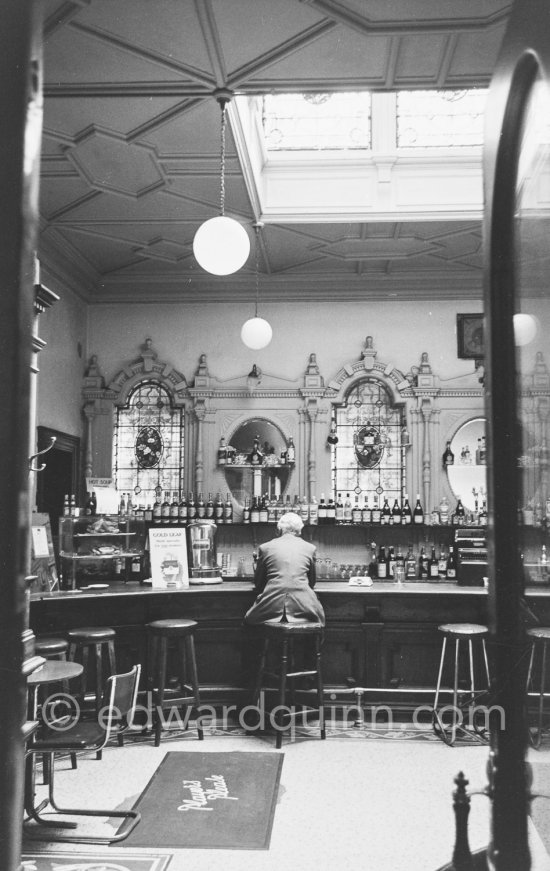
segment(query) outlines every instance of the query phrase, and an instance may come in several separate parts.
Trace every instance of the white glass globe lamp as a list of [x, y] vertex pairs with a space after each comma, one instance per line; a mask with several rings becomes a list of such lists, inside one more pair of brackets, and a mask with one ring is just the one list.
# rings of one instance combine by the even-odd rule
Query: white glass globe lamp
[[228, 275], [237, 271], [245, 264], [250, 252], [250, 240], [244, 226], [237, 221], [224, 215], [220, 215], [206, 221], [198, 228], [193, 241], [193, 253], [200, 266], [208, 272], [215, 275]]
[[519, 347], [528, 345], [535, 338], [538, 329], [537, 320], [534, 316], [526, 313], [516, 313], [513, 317], [513, 321], [515, 345]]
[[250, 349], [257, 350], [267, 347], [272, 339], [273, 332], [271, 326], [265, 319], [255, 316], [244, 323], [241, 330], [241, 338], [244, 344]]

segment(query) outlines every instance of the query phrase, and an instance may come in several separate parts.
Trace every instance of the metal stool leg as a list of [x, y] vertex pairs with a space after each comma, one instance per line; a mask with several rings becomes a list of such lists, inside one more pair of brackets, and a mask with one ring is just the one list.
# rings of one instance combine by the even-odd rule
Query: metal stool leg
[[282, 642], [282, 647], [280, 663], [279, 696], [279, 708], [276, 719], [276, 749], [280, 749], [282, 745], [283, 717], [283, 709], [285, 704], [286, 692], [287, 671], [288, 667], [288, 641], [285, 637]]
[[188, 654], [188, 663], [191, 674], [191, 683], [195, 704], [197, 708], [197, 731], [199, 740], [203, 740], [203, 731], [200, 716], [200, 698], [198, 676], [195, 653], [194, 637], [190, 634], [186, 639], [187, 650]]
[[324, 690], [321, 666], [322, 654], [321, 650], [322, 642], [321, 636], [316, 636], [315, 641], [315, 659], [317, 686], [317, 697], [319, 712], [319, 718], [320, 736], [323, 741], [326, 737], [324, 706]]

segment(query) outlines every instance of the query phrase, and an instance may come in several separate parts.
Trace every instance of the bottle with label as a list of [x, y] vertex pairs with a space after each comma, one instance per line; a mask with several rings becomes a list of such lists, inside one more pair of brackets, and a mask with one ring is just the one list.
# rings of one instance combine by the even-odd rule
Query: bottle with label
[[425, 552], [425, 548], [421, 547], [418, 564], [418, 575], [421, 580], [427, 579], [429, 575], [429, 559]]
[[352, 505], [349, 493], [347, 493], [344, 501], [343, 514], [343, 522], [346, 524], [351, 524], [352, 520]]
[[268, 509], [267, 498], [265, 495], [260, 499], [259, 514], [259, 523], [267, 523], [269, 514]]
[[153, 508], [153, 523], [157, 525], [161, 524], [161, 502], [159, 497], [157, 496], [154, 503]]
[[64, 498], [63, 511], [63, 516], [70, 516], [70, 508], [69, 495], [65, 494]]
[[312, 495], [310, 500], [308, 509], [309, 515], [309, 525], [318, 525], [318, 506], [316, 498]]
[[440, 503], [439, 510], [439, 521], [441, 525], [448, 525], [450, 520], [450, 511], [448, 502], [447, 497], [443, 496]]
[[446, 576], [448, 580], [456, 580], [457, 576], [457, 571], [455, 554], [453, 546], [449, 549], [449, 554], [447, 559]]
[[439, 556], [438, 561], [438, 574], [441, 579], [446, 579], [447, 575], [447, 556], [443, 547], [441, 547]]
[[352, 522], [355, 526], [361, 524], [362, 520], [362, 511], [359, 502], [359, 496], [355, 496], [355, 501], [352, 508]]
[[226, 465], [227, 459], [227, 446], [225, 438], [221, 436], [220, 443], [218, 449], [218, 465], [222, 466]]
[[224, 523], [229, 524], [233, 523], [233, 505], [230, 493], [226, 493], [226, 499], [224, 507]]
[[327, 517], [327, 506], [325, 500], [325, 496], [323, 492], [321, 495], [318, 507], [318, 525], [326, 525]]
[[194, 493], [191, 491], [188, 498], [188, 521], [191, 521], [197, 518], [197, 509], [194, 497]]
[[415, 579], [417, 572], [417, 565], [415, 556], [413, 551], [413, 547], [412, 543], [408, 543], [408, 549], [407, 554], [405, 560], [405, 575], [406, 579]]
[[387, 579], [387, 561], [384, 546], [380, 546], [377, 564], [377, 577], [380, 579]]
[[251, 465], [258, 466], [262, 465], [263, 461], [263, 455], [260, 449], [260, 441], [259, 436], [255, 436], [253, 444], [253, 448], [251, 452], [248, 457], [248, 461]]
[[199, 491], [196, 505], [197, 519], [201, 519], [205, 518], [206, 514], [206, 506], [204, 501], [202, 492]]
[[214, 504], [213, 497], [211, 492], [209, 492], [207, 501], [205, 505], [205, 517], [208, 519], [214, 519]]
[[218, 490], [216, 495], [216, 499], [214, 505], [214, 519], [217, 524], [223, 524], [224, 520], [224, 505], [221, 494]]
[[386, 497], [384, 501], [381, 512], [381, 525], [388, 525], [392, 522], [391, 519], [392, 515], [388, 500]]
[[326, 513], [327, 517], [326, 516], [327, 524], [334, 525], [336, 518], [336, 507], [333, 499], [331, 497], [328, 502]]
[[436, 554], [435, 546], [432, 546], [431, 556], [429, 561], [428, 568], [428, 576], [431, 580], [435, 579], [439, 579], [439, 563]]
[[[119, 516], [122, 517], [126, 515], [126, 497], [124, 491], [121, 495], [119, 503]], [[70, 507], [68, 502], [68, 513], [70, 513]]]
[[457, 496], [457, 504], [454, 512], [452, 516], [452, 523], [457, 526], [464, 525], [465, 521], [465, 510], [460, 496]]
[[417, 494], [416, 501], [413, 513], [413, 525], [422, 525], [424, 522], [424, 514], [422, 506], [420, 499], [420, 494]]
[[144, 519], [146, 523], [151, 523], [153, 518], [152, 517], [152, 507], [150, 503], [148, 503], [145, 509], [144, 514]]
[[341, 524], [344, 522], [344, 508], [341, 493], [337, 493], [337, 499], [335, 509], [335, 513], [336, 523]]
[[478, 439], [478, 443], [476, 451], [476, 465], [486, 465], [486, 441], [485, 436]]
[[169, 495], [168, 491], [165, 491], [163, 501], [161, 505], [161, 519], [163, 524], [169, 524], [170, 518], [170, 506]]
[[309, 522], [309, 507], [308, 502], [305, 496], [301, 497], [299, 515], [300, 516], [304, 525], [307, 525]]
[[132, 515], [134, 511], [131, 493], [127, 493], [126, 496], [126, 512], [127, 516], [132, 516]]
[[[250, 524], [251, 520], [251, 516], [250, 501], [249, 497], [246, 497], [245, 499], [243, 511], [243, 524]], [[222, 505], [222, 511], [223, 509], [223, 503]]]
[[375, 581], [378, 577], [378, 567], [376, 546], [376, 542], [371, 542], [370, 546], [371, 554], [370, 561], [368, 567], [368, 576]]
[[369, 507], [368, 500], [368, 496], [366, 493], [364, 499], [364, 504], [362, 509], [361, 518], [361, 522], [364, 524], [371, 524], [371, 511]]
[[388, 549], [387, 560], [387, 576], [390, 580], [394, 578], [394, 573], [396, 561], [394, 547], [390, 546]]
[[401, 517], [401, 521], [402, 525], [408, 525], [412, 524], [412, 513], [410, 505], [407, 494], [405, 492], [404, 498]]
[[390, 522], [394, 525], [401, 525], [402, 521], [402, 511], [399, 505], [397, 498], [396, 498], [392, 509]]
[[259, 503], [258, 502], [258, 498], [254, 495], [252, 502], [250, 513], [250, 521], [253, 525], [259, 523], [260, 511]]
[[371, 511], [371, 523], [376, 525], [381, 523], [381, 512], [379, 502], [378, 494], [374, 494], [373, 499], [373, 507]]
[[295, 446], [292, 437], [289, 437], [289, 440], [286, 453], [286, 463], [289, 465], [295, 465], [296, 453]]
[[446, 448], [444, 452], [442, 457], [442, 461], [443, 467], [446, 467], [454, 464], [455, 459], [454, 454], [451, 449], [451, 444], [450, 440], [446, 442]]
[[484, 498], [481, 509], [479, 513], [478, 521], [480, 526], [483, 526], [487, 524], [487, 510], [486, 501]]
[[178, 507], [179, 525], [184, 527], [187, 523], [187, 504], [184, 492], [182, 492]]

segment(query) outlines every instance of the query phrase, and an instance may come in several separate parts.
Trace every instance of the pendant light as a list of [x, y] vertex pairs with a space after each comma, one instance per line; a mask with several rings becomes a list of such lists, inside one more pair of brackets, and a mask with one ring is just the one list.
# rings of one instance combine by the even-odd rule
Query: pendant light
[[255, 308], [255, 313], [254, 317], [246, 321], [242, 327], [241, 332], [241, 338], [244, 344], [250, 349], [257, 350], [267, 347], [272, 339], [272, 329], [268, 321], [258, 316], [259, 282], [259, 237], [260, 229], [264, 226], [260, 221], [254, 224], [256, 236], [255, 241], [255, 279], [256, 285]]
[[193, 253], [200, 266], [208, 272], [215, 275], [228, 275], [237, 271], [245, 264], [250, 252], [250, 241], [244, 226], [234, 219], [225, 216], [225, 148], [226, 106], [231, 98], [231, 92], [223, 88], [214, 93], [221, 110], [221, 161], [220, 184], [220, 215], [206, 221], [198, 228], [193, 241]]

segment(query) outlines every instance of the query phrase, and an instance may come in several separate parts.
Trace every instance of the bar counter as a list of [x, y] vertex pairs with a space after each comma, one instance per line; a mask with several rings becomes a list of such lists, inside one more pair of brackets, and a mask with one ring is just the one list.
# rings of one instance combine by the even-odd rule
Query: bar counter
[[[435, 687], [442, 638], [437, 627], [444, 622], [465, 622], [488, 623], [488, 594], [483, 587], [458, 586], [455, 582], [374, 582], [372, 586], [354, 586], [345, 581], [318, 581], [315, 589], [324, 607], [327, 621], [323, 658], [325, 688], [336, 697], [349, 700], [350, 686], [367, 687], [373, 692], [369, 702], [384, 701], [405, 705], [425, 703], [427, 692]], [[73, 592], [36, 593], [31, 596], [30, 621], [35, 635], [58, 635], [71, 628], [90, 625], [109, 626], [116, 630], [117, 668], [124, 671], [137, 662], [146, 663], [146, 624], [153, 620], [171, 617], [187, 617], [198, 621], [196, 638], [198, 669], [203, 699], [210, 703], [227, 704], [244, 698], [255, 663], [255, 649], [249, 633], [243, 629], [242, 618], [256, 595], [250, 579], [231, 578], [214, 585], [193, 585], [181, 590], [155, 589], [148, 585], [110, 583], [108, 589]], [[550, 625], [550, 586], [530, 587], [526, 593], [529, 606], [543, 625]]]

